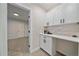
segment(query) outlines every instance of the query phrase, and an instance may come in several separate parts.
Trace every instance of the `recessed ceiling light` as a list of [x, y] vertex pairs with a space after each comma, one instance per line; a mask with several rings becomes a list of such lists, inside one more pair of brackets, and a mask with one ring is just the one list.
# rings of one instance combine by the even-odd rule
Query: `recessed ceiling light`
[[16, 13], [12, 14], [15, 16], [19, 16], [20, 15]]

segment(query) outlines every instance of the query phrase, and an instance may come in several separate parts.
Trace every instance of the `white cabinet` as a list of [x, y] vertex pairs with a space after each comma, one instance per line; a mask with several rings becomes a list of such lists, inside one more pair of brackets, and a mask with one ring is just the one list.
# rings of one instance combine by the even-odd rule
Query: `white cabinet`
[[55, 10], [53, 14], [53, 20], [54, 18], [53, 22], [54, 20], [54, 25], [63, 24], [63, 18], [64, 20], [62, 12], [62, 7], [61, 6], [59, 7]]
[[48, 26], [55, 25], [63, 24], [65, 20], [63, 22], [63, 18], [64, 20], [62, 9], [63, 11], [62, 6], [58, 6], [60, 7], [57, 7], [54, 9], [48, 12], [47, 15], [50, 25]]
[[79, 3], [77, 3], [77, 20], [79, 23]]
[[63, 18], [65, 19], [65, 23], [72, 23], [77, 22], [77, 4], [63, 4], [62, 8]]
[[41, 48], [45, 51], [50, 55], [55, 55], [55, 47], [53, 42], [52, 37], [48, 37], [48, 36], [41, 35], [40, 44], [40, 48]]
[[57, 25], [62, 24], [71, 23], [78, 22], [79, 20], [79, 4], [74, 4], [76, 3], [70, 4], [71, 3], [67, 4], [63, 4], [53, 9], [47, 13], [47, 19], [49, 22], [49, 26], [53, 25]]

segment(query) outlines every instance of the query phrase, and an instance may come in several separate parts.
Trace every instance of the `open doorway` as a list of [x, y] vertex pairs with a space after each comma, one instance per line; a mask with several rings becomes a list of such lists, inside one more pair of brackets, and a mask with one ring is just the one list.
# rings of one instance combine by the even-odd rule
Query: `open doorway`
[[15, 5], [11, 4], [6, 5], [8, 6], [8, 17], [7, 15], [8, 19], [7, 21], [8, 27], [7, 25], [8, 29], [8, 32], [7, 30], [8, 34], [8, 55], [11, 56], [24, 56], [22, 55], [26, 56], [29, 55], [30, 51], [29, 53], [29, 31], [30, 33], [29, 28], [29, 16], [30, 18], [29, 13], [31, 12], [27, 9], [24, 9]]

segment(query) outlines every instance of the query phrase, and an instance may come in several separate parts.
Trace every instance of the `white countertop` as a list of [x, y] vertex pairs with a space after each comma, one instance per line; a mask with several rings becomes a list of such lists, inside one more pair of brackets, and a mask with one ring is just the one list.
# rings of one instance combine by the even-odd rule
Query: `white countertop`
[[60, 39], [70, 41], [74, 42], [79, 43], [79, 37], [72, 37], [64, 35], [54, 34], [48, 34], [40, 33], [40, 35], [43, 35], [51, 37]]

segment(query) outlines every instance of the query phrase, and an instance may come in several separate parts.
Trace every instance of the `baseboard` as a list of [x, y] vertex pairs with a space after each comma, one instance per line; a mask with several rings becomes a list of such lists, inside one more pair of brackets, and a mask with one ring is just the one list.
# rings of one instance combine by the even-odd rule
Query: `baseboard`
[[55, 51], [58, 53], [62, 56], [66, 56], [66, 55], [58, 51]]
[[25, 37], [18, 37], [12, 38], [8, 38], [8, 40], [17, 39], [27, 37], [28, 39], [28, 36], [23, 36]]
[[31, 50], [30, 53], [32, 53], [40, 49], [40, 47], [38, 47], [36, 48]]

